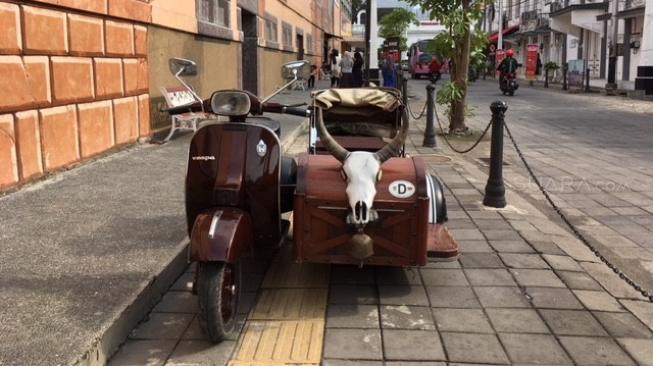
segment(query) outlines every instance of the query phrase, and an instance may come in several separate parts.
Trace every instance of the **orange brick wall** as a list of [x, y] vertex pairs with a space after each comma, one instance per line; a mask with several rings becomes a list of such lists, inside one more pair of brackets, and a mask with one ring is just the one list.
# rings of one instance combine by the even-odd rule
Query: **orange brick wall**
[[151, 7], [146, 0], [42, 0], [28, 3], [0, 1], [0, 122], [0, 192], [57, 170], [65, 168], [118, 146], [135, 142], [138, 138], [150, 135], [150, 100], [148, 92], [148, 24], [151, 20]]

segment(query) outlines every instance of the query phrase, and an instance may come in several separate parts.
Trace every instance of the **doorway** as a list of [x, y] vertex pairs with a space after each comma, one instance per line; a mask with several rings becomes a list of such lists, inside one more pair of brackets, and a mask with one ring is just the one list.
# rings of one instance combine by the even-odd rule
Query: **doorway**
[[299, 60], [303, 60], [304, 58], [304, 39], [303, 34], [297, 34], [296, 37], [296, 42], [298, 50], [297, 59]]
[[242, 64], [242, 88], [258, 96], [258, 28], [257, 15], [244, 9], [241, 10], [241, 11], [241, 21], [244, 38], [242, 45], [241, 66]]

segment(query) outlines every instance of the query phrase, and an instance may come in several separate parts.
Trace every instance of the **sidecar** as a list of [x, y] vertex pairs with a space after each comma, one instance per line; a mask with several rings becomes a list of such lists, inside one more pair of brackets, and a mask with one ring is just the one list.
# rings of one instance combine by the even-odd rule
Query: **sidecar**
[[[313, 96], [313, 113], [311, 117], [308, 152], [298, 156], [297, 179], [294, 199], [293, 232], [297, 261], [365, 265], [410, 266], [426, 264], [429, 257], [444, 260], [454, 260], [458, 254], [458, 245], [444, 225], [447, 220], [446, 204], [442, 185], [436, 176], [429, 174], [423, 159], [406, 155], [403, 144], [408, 130], [408, 119], [398, 90], [384, 88], [359, 88], [355, 89], [332, 89], [316, 92]], [[366, 166], [379, 163], [380, 168], [371, 182], [358, 174], [365, 174]], [[368, 197], [374, 190], [372, 206], [367, 208], [363, 199], [359, 200], [357, 195]], [[351, 164], [363, 162], [360, 169], [351, 169]]]

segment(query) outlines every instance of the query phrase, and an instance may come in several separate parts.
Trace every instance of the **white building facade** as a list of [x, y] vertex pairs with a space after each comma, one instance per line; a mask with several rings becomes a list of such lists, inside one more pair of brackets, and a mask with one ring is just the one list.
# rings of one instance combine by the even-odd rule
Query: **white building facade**
[[[408, 4], [402, 1], [396, 0], [377, 0], [377, 15], [379, 21], [385, 16], [397, 8], [403, 8], [412, 11], [416, 16], [419, 22], [417, 25], [413, 24], [408, 28], [406, 35], [408, 46], [419, 41], [432, 39], [439, 33], [444, 31], [444, 27], [436, 20], [430, 20], [427, 14], [422, 12], [419, 7], [412, 7]], [[345, 37], [344, 41], [353, 48], [359, 47], [364, 49], [365, 27], [365, 21], [366, 17], [365, 10], [362, 10], [353, 16], [352, 37]], [[382, 37], [377, 37], [377, 45], [383, 44], [384, 40]], [[402, 55], [402, 59], [407, 58], [405, 51]], [[378, 25], [377, 27], [377, 35], [378, 33]]]
[[[581, 68], [589, 71], [591, 85], [597, 87], [605, 87], [610, 76], [610, 56], [612, 51], [617, 51], [615, 81], [618, 90], [642, 94], [653, 94], [651, 87], [653, 48], [653, 0], [615, 0], [603, 1], [581, 0], [560, 0], [556, 1], [536, 0], [500, 0], [486, 10], [483, 26], [486, 30], [495, 32], [499, 29], [498, 6], [503, 6], [503, 29], [519, 29], [504, 37], [504, 48], [514, 48], [519, 61], [525, 64], [527, 44], [535, 44], [539, 46], [542, 66], [551, 60], [559, 65], [566, 63], [572, 68]], [[559, 71], [554, 74], [554, 80], [560, 80], [563, 72]], [[539, 78], [543, 78], [543, 69]]]

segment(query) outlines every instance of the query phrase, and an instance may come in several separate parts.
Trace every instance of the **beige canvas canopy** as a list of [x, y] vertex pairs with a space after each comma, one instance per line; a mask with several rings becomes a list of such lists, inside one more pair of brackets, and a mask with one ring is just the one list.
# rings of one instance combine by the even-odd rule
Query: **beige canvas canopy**
[[348, 89], [330, 89], [320, 92], [315, 95], [315, 103], [317, 107], [327, 110], [337, 106], [362, 108], [367, 107], [375, 107], [387, 112], [395, 111], [401, 104], [401, 95], [396, 89], [384, 88], [350, 88]]

